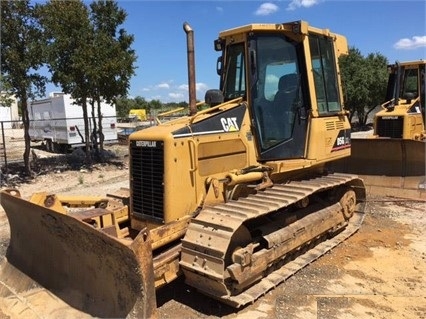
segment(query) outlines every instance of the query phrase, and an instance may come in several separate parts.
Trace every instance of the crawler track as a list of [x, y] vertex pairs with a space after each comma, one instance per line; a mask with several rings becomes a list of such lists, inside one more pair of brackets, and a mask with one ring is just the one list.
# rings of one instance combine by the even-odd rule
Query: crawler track
[[[288, 214], [289, 218], [297, 218], [297, 221], [283, 221], [286, 217], [286, 209], [312, 196], [336, 189], [354, 189], [358, 201], [365, 200], [365, 190], [362, 181], [356, 175], [338, 174], [332, 174], [308, 180], [296, 181], [277, 185], [247, 197], [204, 209], [190, 224], [182, 243], [181, 265], [188, 284], [215, 298], [237, 308], [252, 302], [319, 257], [356, 232], [362, 222], [364, 214], [356, 212], [348, 223], [342, 215], [342, 206], [338, 201], [328, 206], [313, 206], [309, 209], [301, 209], [292, 215]], [[262, 234], [252, 243], [252, 229], [262, 230]], [[270, 220], [263, 226], [252, 226], [262, 219]]]

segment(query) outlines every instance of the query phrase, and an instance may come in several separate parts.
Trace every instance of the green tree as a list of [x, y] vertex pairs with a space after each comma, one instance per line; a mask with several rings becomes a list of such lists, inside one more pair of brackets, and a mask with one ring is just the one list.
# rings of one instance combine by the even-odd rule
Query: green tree
[[94, 36], [92, 27], [90, 23], [88, 10], [82, 1], [76, 0], [65, 1], [55, 0], [51, 0], [44, 5], [40, 18], [41, 23], [48, 38], [48, 66], [52, 76], [52, 80], [54, 84], [61, 87], [64, 93], [70, 94], [82, 108], [84, 121], [84, 140], [86, 148], [86, 163], [91, 164], [90, 147], [90, 137], [88, 115], [88, 98], [92, 96], [92, 86], [89, 75], [90, 65], [95, 52], [92, 45]]
[[45, 93], [45, 84], [48, 79], [37, 72], [44, 62], [44, 47], [42, 30], [38, 24], [37, 11], [35, 7], [31, 5], [29, 1], [1, 1], [1, 77], [2, 87], [8, 88], [9, 92], [17, 97], [20, 102], [20, 108], [24, 129], [25, 150], [23, 155], [25, 174], [32, 175], [29, 158], [30, 154], [29, 120], [28, 111], [28, 101], [38, 96], [43, 96]]
[[[88, 8], [81, 0], [64, 1], [52, 0], [45, 4], [41, 21], [44, 28], [49, 37], [49, 64], [53, 82], [61, 87], [65, 93], [69, 93], [78, 103], [82, 105], [85, 129], [86, 158], [87, 162], [91, 163], [91, 156], [89, 150], [92, 143], [97, 151], [98, 131], [100, 139], [100, 149], [103, 149], [101, 101], [104, 100], [109, 103], [114, 103], [117, 96], [125, 96], [130, 85], [130, 78], [134, 74], [136, 55], [131, 48], [134, 38], [123, 29], [118, 29], [124, 22], [127, 15], [125, 11], [119, 8], [115, 1], [96, 1], [91, 3]], [[92, 120], [92, 130], [89, 129], [88, 106], [91, 106]]]
[[137, 96], [134, 98], [135, 106], [134, 108], [138, 109], [142, 109], [149, 110], [149, 104], [144, 98], [140, 96]]
[[[98, 126], [100, 134], [100, 149], [103, 150], [102, 117], [100, 104], [102, 99], [112, 104], [117, 96], [126, 96], [130, 85], [130, 78], [134, 75], [136, 56], [134, 51], [131, 47], [134, 40], [133, 35], [129, 35], [124, 29], [118, 29], [125, 21], [127, 14], [123, 9], [119, 8], [115, 1], [109, 1], [101, 0], [90, 3], [90, 19], [94, 30], [93, 49], [95, 53], [90, 66], [89, 72], [90, 82], [93, 86], [92, 91], [92, 100], [97, 102]], [[96, 135], [96, 123], [94, 123], [95, 142], [97, 140]]]
[[125, 119], [127, 119], [129, 112], [130, 109], [132, 109], [132, 106], [133, 100], [125, 97], [117, 97], [115, 100], [116, 105], [117, 117], [122, 120]]
[[1, 75], [0, 80], [0, 105], [3, 106], [7, 107], [11, 107], [11, 106], [13, 102], [13, 95], [9, 92], [12, 92], [10, 85], [10, 82], [5, 82], [4, 83], [3, 78]]
[[123, 120], [128, 120], [128, 116], [131, 109], [143, 109], [147, 110], [148, 114], [150, 111], [150, 103], [140, 96], [136, 96], [135, 98], [120, 97], [116, 98], [115, 103], [116, 101], [117, 116]]
[[345, 108], [350, 111], [350, 118], [351, 122], [355, 114], [357, 115], [359, 124], [362, 127], [367, 124], [368, 116], [377, 106], [383, 102], [386, 93], [387, 81], [388, 77], [387, 70], [388, 59], [379, 53], [371, 53], [365, 58], [358, 49], [351, 47], [348, 55], [339, 57], [339, 61], [344, 95]]

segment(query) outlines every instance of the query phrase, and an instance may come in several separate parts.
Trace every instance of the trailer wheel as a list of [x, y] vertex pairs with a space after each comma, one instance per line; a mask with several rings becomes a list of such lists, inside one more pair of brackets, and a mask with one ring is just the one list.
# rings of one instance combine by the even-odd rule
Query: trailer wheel
[[46, 151], [51, 153], [52, 151], [53, 153], [53, 145], [52, 140], [46, 139], [45, 141], [45, 145]]
[[67, 153], [67, 145], [63, 144], [56, 143], [56, 148], [57, 152], [62, 154]]
[[60, 145], [58, 143], [54, 142], [52, 144], [52, 151], [53, 153], [57, 153], [60, 152]]

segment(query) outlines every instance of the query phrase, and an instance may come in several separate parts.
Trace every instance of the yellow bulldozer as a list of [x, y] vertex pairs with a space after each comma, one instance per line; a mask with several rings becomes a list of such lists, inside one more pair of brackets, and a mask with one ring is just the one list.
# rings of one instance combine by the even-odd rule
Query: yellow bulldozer
[[385, 101], [381, 106], [381, 110], [374, 115], [373, 130], [372, 135], [362, 136], [353, 136], [351, 143], [352, 147], [352, 156], [332, 163], [337, 170], [359, 174], [364, 180], [368, 190], [372, 194], [400, 195], [404, 192], [406, 196], [417, 198], [426, 198], [425, 169], [426, 140], [425, 121], [425, 83], [426, 61], [422, 60], [415, 61], [397, 62], [388, 66], [389, 78]]
[[[73, 307], [95, 317], [156, 317], [156, 290], [183, 275], [187, 284], [204, 294], [237, 308], [251, 303], [357, 231], [364, 217], [365, 188], [363, 181], [357, 175], [327, 172], [326, 163], [351, 156], [351, 128], [343, 103], [338, 61], [339, 56], [348, 52], [346, 38], [325, 29], [316, 28], [303, 21], [285, 23], [246, 25], [221, 32], [213, 47], [220, 53], [217, 63], [217, 72], [220, 77], [220, 89], [206, 91], [205, 102], [210, 107], [198, 112], [195, 93], [195, 74], [193, 29], [188, 24], [184, 24], [187, 41], [189, 89], [189, 114], [134, 133], [129, 137], [130, 187], [102, 198], [68, 197], [58, 194], [36, 193], [28, 200], [23, 199], [16, 188], [1, 191], [1, 203], [7, 215], [11, 231], [10, 244], [1, 271], [16, 274], [9, 269], [16, 267]], [[4, 287], [14, 287], [19, 280], [10, 274]], [[0, 290], [3, 297], [20, 289]]]
[[388, 65], [389, 77], [386, 99], [385, 103], [381, 105], [382, 110], [375, 115], [374, 122], [374, 135], [378, 137], [387, 138], [400, 138], [405, 140], [426, 141], [425, 120], [425, 83], [426, 61], [418, 60], [419, 61], [402, 62]]

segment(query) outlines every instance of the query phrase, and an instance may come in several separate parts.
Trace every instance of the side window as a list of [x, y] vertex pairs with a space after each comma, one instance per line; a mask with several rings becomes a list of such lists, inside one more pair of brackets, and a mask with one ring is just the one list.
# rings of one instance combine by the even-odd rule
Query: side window
[[309, 41], [310, 45], [311, 61], [312, 65], [311, 65], [314, 75], [314, 80], [317, 102], [318, 112], [321, 114], [325, 114], [340, 111], [341, 107], [341, 103], [339, 99], [339, 94], [337, 78], [336, 65], [334, 54], [333, 41], [323, 37], [311, 35]]
[[229, 47], [227, 53], [227, 68], [225, 73], [225, 77], [224, 94], [225, 100], [228, 100], [243, 96], [244, 96], [246, 91], [245, 74], [244, 48], [243, 44], [238, 44]]

